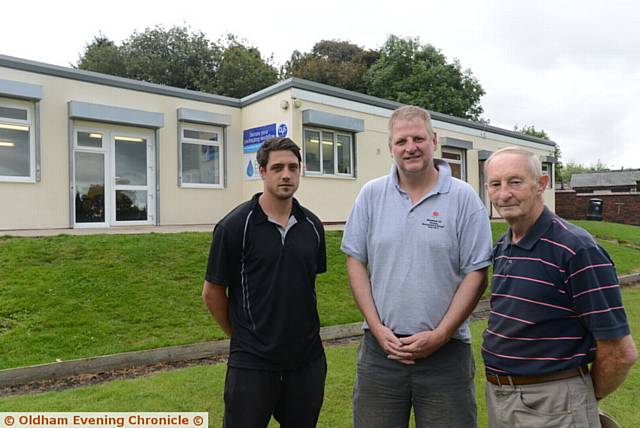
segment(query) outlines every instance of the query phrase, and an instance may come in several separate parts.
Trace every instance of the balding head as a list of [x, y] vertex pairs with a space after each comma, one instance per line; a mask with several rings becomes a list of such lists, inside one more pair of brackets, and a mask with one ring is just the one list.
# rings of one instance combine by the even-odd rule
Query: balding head
[[540, 161], [538, 157], [533, 153], [525, 149], [518, 147], [513, 146], [509, 147], [503, 148], [492, 153], [489, 158], [485, 162], [485, 178], [487, 175], [487, 169], [492, 160], [498, 157], [506, 154], [515, 155], [523, 157], [527, 160], [527, 163], [530, 167], [530, 173], [533, 179], [538, 180], [542, 175], [542, 166]]

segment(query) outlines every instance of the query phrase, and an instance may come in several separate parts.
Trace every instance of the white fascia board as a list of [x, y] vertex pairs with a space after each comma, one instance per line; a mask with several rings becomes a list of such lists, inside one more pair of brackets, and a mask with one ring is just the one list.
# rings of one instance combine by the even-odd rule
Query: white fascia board
[[512, 137], [490, 132], [466, 127], [436, 120], [432, 120], [433, 127], [436, 128], [459, 133], [471, 136], [479, 137], [507, 143], [513, 145], [522, 146], [547, 152], [551, 151], [553, 147], [550, 146]]
[[388, 109], [382, 108], [344, 99], [338, 98], [331, 96], [294, 88], [292, 88], [291, 96], [302, 101], [308, 101], [330, 106], [340, 108], [346, 109], [363, 113], [376, 115], [384, 117], [390, 117], [393, 111]]

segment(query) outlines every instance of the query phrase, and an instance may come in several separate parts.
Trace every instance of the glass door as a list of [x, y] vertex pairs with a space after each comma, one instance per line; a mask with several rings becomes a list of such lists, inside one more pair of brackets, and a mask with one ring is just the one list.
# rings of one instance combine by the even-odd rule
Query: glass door
[[112, 171], [113, 175], [112, 212], [113, 224], [117, 225], [130, 224], [153, 224], [154, 214], [154, 156], [152, 136], [143, 135], [125, 135], [118, 133], [114, 133], [112, 139]]
[[106, 205], [106, 184], [105, 163], [106, 151], [103, 143], [104, 139], [104, 133], [98, 130], [82, 129], [76, 129], [74, 136], [73, 171], [74, 177], [73, 187], [74, 191], [74, 223], [76, 227], [104, 227], [108, 224]]

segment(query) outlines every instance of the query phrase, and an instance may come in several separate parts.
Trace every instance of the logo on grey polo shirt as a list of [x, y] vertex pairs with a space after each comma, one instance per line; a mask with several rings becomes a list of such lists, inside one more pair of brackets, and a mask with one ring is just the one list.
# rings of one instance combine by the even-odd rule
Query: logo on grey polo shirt
[[440, 217], [440, 212], [436, 211], [433, 211], [431, 216], [426, 219], [422, 224], [430, 229], [442, 229], [446, 226], [444, 226], [444, 222]]

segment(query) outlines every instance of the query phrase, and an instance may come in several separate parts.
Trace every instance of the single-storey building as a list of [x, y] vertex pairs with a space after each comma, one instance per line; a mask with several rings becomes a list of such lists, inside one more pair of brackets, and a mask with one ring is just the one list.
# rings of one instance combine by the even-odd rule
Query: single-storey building
[[579, 193], [598, 193], [637, 192], [640, 188], [640, 170], [619, 170], [617, 171], [606, 171], [583, 173], [574, 173], [571, 177], [570, 188]]
[[[0, 55], [0, 230], [99, 227], [113, 227], [133, 225], [190, 225], [215, 223], [231, 209], [261, 189], [254, 152], [264, 140], [275, 135], [289, 136], [303, 148], [303, 175], [297, 197], [326, 223], [344, 223], [360, 187], [372, 178], [388, 173], [391, 161], [387, 144], [387, 120], [398, 103], [293, 77], [241, 99], [231, 98], [154, 84]], [[483, 164], [492, 151], [511, 145], [523, 146], [539, 156], [547, 173], [554, 174], [553, 142], [495, 127], [433, 112], [433, 123], [439, 138], [438, 156], [450, 163], [454, 175], [470, 183], [485, 201], [490, 215], [494, 215], [483, 189]], [[544, 194], [545, 202], [554, 208], [554, 194], [551, 188]]]

